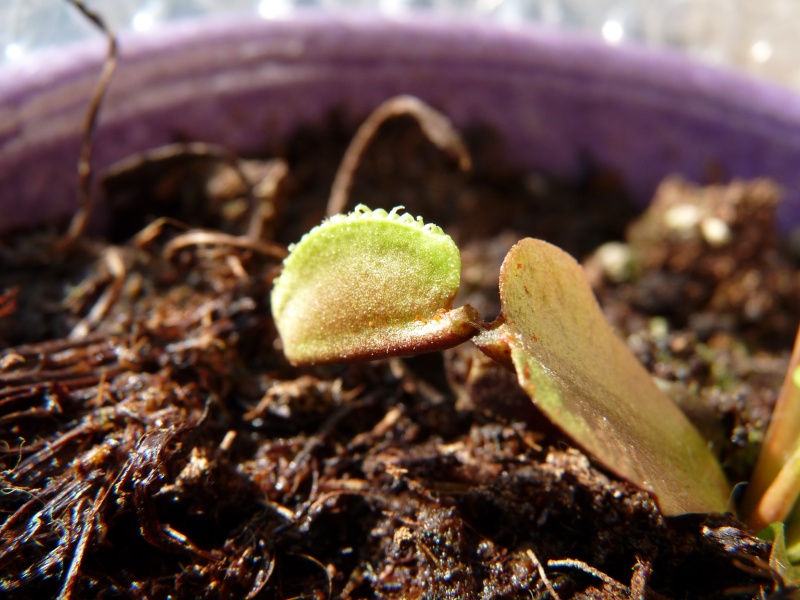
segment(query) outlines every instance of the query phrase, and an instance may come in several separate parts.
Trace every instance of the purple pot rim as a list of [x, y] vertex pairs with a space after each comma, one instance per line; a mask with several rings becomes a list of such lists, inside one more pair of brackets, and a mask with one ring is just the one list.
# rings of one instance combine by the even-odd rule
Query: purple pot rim
[[[394, 69], [416, 68], [426, 62], [438, 69], [458, 71], [468, 65], [486, 81], [518, 86], [531, 77], [539, 77], [539, 94], [550, 87], [584, 85], [607, 106], [630, 104], [642, 110], [662, 114], [662, 133], [674, 115], [714, 134], [721, 128], [754, 142], [752, 151], [744, 149], [735, 158], [741, 163], [771, 139], [780, 140], [780, 148], [765, 160], [769, 169], [734, 168], [733, 176], [775, 175], [788, 191], [791, 204], [800, 201], [800, 177], [777, 177], [787, 170], [785, 155], [800, 159], [800, 95], [734, 71], [706, 66], [670, 52], [630, 46], [611, 46], [587, 36], [530, 25], [512, 28], [473, 20], [453, 20], [416, 16], [400, 19], [388, 19], [362, 14], [299, 12], [283, 21], [267, 21], [250, 17], [210, 18], [174, 23], [167, 29], [120, 36], [121, 71], [147, 74], [141, 81], [164, 84], [176, 76], [177, 60], [189, 83], [225, 75], [226, 61], [234, 55], [236, 64], [253, 68], [269, 58], [286, 69], [311, 70], [303, 75], [313, 78], [341, 67], [365, 73], [391, 60]], [[7, 153], [16, 151], [15, 139], [30, 123], [3, 119], [3, 110], [21, 109], [39, 94], [45, 98], [49, 90], [81, 81], [87, 90], [97, 75], [105, 50], [105, 40], [97, 39], [0, 69], [0, 183]], [[49, 101], [80, 112], [84, 96], [45, 100], [41, 111], [54, 111]], [[641, 183], [633, 182], [636, 194], [649, 194], [655, 175], [644, 174]], [[121, 119], [139, 108], [122, 108], [116, 118]], [[565, 121], [582, 119], [583, 115], [563, 114]], [[116, 93], [122, 99], [134, 88], [129, 87]], [[108, 95], [113, 98], [119, 73]], [[612, 146], [617, 140], [613, 131], [608, 135]], [[381, 48], [386, 39], [390, 49]], [[800, 206], [790, 209], [800, 214]]]
[[[800, 120], [800, 95], [775, 83], [755, 78], [731, 68], [703, 64], [676, 52], [633, 44], [611, 45], [585, 33], [557, 29], [532, 23], [516, 26], [470, 18], [455, 20], [437, 15], [411, 13], [397, 19], [365, 13], [341, 11], [298, 10], [288, 19], [265, 20], [237, 14], [175, 21], [167, 26], [140, 33], [124, 32], [119, 37], [121, 62], [140, 61], [171, 54], [176, 49], [220, 43], [260, 36], [271, 27], [288, 27], [313, 32], [306, 37], [311, 43], [333, 27], [359, 33], [369, 30], [379, 39], [387, 31], [414, 32], [443, 40], [459, 38], [474, 42], [474, 56], [509, 64], [513, 55], [516, 67], [532, 68], [542, 64], [557, 64], [559, 68], [595, 78], [612, 76], [617, 83], [629, 81], [648, 88], [667, 90], [684, 90], [719, 103], [719, 107], [744, 105], [777, 119]], [[105, 39], [95, 38], [59, 49], [40, 53], [14, 63], [0, 66], [0, 98], [12, 99], [62, 78], [70, 79], [85, 74], [95, 74], [105, 52]], [[460, 47], [459, 61], [464, 55], [464, 47]], [[441, 44], [440, 49], [447, 52], [447, 44]]]

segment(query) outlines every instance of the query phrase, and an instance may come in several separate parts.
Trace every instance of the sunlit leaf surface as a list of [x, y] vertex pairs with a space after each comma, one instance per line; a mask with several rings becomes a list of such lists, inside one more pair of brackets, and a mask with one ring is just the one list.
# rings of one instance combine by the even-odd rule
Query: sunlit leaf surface
[[457, 345], [475, 334], [480, 317], [471, 306], [450, 310], [460, 281], [460, 254], [452, 239], [438, 227], [393, 210], [389, 213], [359, 205], [351, 214], [332, 217], [308, 233], [292, 248], [272, 292], [272, 312], [288, 359], [296, 364], [316, 364], [371, 359], [428, 352]]
[[669, 515], [693, 512], [722, 512], [726, 510], [729, 494], [729, 487], [718, 463], [699, 434], [679, 410], [656, 386], [646, 371], [612, 330], [601, 311], [579, 264], [570, 256], [554, 246], [538, 240], [524, 239], [510, 250], [501, 269], [500, 288], [504, 324], [492, 334], [494, 340], [508, 345], [520, 383], [537, 406], [557, 425], [600, 463], [621, 477], [654, 494], [663, 513]]
[[784, 524], [780, 522], [776, 522], [769, 525], [759, 532], [759, 537], [774, 543], [769, 558], [769, 565], [773, 572], [781, 578], [783, 585], [798, 585], [800, 582], [800, 566], [792, 564], [786, 545], [785, 532]]

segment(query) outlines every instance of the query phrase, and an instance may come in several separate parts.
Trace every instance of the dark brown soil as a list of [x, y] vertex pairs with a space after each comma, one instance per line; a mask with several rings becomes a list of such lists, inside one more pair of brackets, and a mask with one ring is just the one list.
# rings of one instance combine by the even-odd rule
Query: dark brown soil
[[[243, 194], [229, 168], [176, 158], [107, 183], [114, 212], [106, 229], [111, 239], [91, 238], [70, 256], [48, 261], [44, 251], [53, 231], [6, 235], [0, 243], [0, 512], [0, 589], [5, 597], [262, 598], [759, 598], [778, 589], [765, 561], [770, 549], [729, 514], [663, 518], [650, 497], [602, 471], [537, 414], [508, 373], [465, 346], [443, 354], [341, 367], [293, 369], [282, 356], [269, 311], [269, 288], [280, 264], [266, 246], [188, 245], [167, 254], [165, 247], [184, 230], [170, 223], [129, 240], [157, 216], [168, 215], [189, 225], [239, 233], [243, 230]], [[498, 268], [509, 246], [526, 235], [548, 239], [584, 260], [606, 313], [637, 355], [711, 440], [733, 482], [746, 479], [782, 378], [800, 314], [800, 279], [771, 226], [776, 192], [765, 182], [700, 189], [675, 181], [665, 184], [654, 207], [642, 218], [629, 206], [614, 176], [588, 164], [582, 181], [568, 185], [498, 164], [499, 144], [483, 131], [469, 136], [477, 167], [473, 176], [462, 176], [426, 143], [414, 126], [401, 119], [387, 127], [359, 171], [352, 201], [386, 209], [398, 204], [446, 228], [463, 250], [463, 297], [490, 319], [496, 315]], [[350, 134], [333, 125], [300, 133], [278, 153], [287, 159], [290, 174], [278, 198], [267, 206], [266, 236], [285, 246], [322, 220], [333, 174]], [[609, 240], [622, 240], [630, 230], [628, 275], [618, 276], [597, 248]], [[686, 205], [729, 228], [675, 225], [670, 209]], [[256, 161], [249, 172], [265, 171]]]

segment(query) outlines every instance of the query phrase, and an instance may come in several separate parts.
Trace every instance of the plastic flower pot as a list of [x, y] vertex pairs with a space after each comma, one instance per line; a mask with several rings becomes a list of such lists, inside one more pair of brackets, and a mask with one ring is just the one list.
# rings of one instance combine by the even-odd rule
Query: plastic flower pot
[[[457, 126], [486, 125], [502, 135], [505, 161], [563, 177], [577, 174], [584, 157], [618, 173], [632, 196], [645, 203], [661, 179], [675, 172], [702, 183], [710, 170], [727, 178], [773, 177], [785, 190], [780, 222], [784, 229], [800, 224], [800, 101], [792, 93], [733, 73], [714, 70], [678, 57], [637, 48], [609, 47], [597, 41], [537, 28], [510, 30], [497, 25], [429, 19], [383, 20], [371, 17], [300, 13], [287, 20], [273, 21], [237, 18], [183, 22], [149, 33], [121, 37], [121, 63], [103, 107], [96, 143], [97, 170], [130, 154], [182, 138], [219, 143], [241, 154], [272, 147], [301, 124], [319, 123], [334, 108], [355, 124], [384, 99], [400, 93], [416, 95], [451, 117]], [[16, 228], [68, 216], [76, 206], [75, 170], [82, 117], [103, 58], [104, 45], [101, 39], [2, 68], [0, 79], [0, 229]]]
[[[578, 178], [583, 173], [587, 158], [603, 169], [615, 172], [631, 196], [642, 204], [647, 203], [662, 178], [675, 173], [697, 182], [737, 178], [770, 177], [782, 185], [786, 201], [780, 206], [780, 225], [785, 232], [800, 225], [800, 103], [792, 93], [736, 75], [704, 67], [678, 57], [635, 48], [609, 47], [599, 42], [554, 31], [531, 28], [513, 30], [486, 23], [413, 18], [396, 22], [360, 15], [337, 15], [309, 12], [278, 21], [259, 21], [244, 17], [183, 22], [149, 33], [120, 37], [121, 61], [102, 108], [99, 127], [96, 131], [94, 161], [96, 173], [125, 157], [179, 140], [203, 141], [220, 145], [242, 155], [267, 154], [290, 137], [300, 126], [322, 124], [333, 110], [354, 127], [382, 101], [400, 94], [415, 95], [450, 117], [458, 128], [481, 126], [497, 134], [501, 143], [497, 162], [533, 170], [563, 179]], [[206, 576], [219, 581], [238, 578], [254, 597], [264, 585], [279, 587], [296, 575], [304, 586], [309, 582], [303, 575], [321, 566], [329, 595], [333, 585], [327, 565], [293, 544], [299, 539], [292, 530], [292, 543], [271, 545], [286, 524], [307, 523], [298, 517], [326, 506], [327, 499], [302, 508], [303, 501], [285, 480], [270, 488], [300, 507], [296, 510], [271, 501], [265, 504], [256, 485], [238, 490], [248, 494], [242, 514], [235, 514], [228, 523], [226, 508], [191, 513], [191, 519], [175, 520], [179, 525], [173, 532], [152, 525], [157, 522], [143, 508], [151, 505], [150, 484], [159, 478], [166, 481], [159, 470], [150, 467], [162, 456], [155, 449], [165, 449], [172, 433], [188, 430], [188, 425], [176, 416], [173, 425], [165, 426], [159, 416], [148, 431], [136, 429], [138, 437], [129, 436], [127, 450], [116, 453], [118, 438], [101, 440], [109, 451], [93, 453], [94, 436], [78, 449], [86, 450], [88, 458], [75, 469], [67, 460], [52, 461], [52, 466], [67, 469], [67, 475], [101, 482], [100, 474], [108, 477], [107, 493], [93, 495], [97, 514], [88, 509], [88, 495], [80, 498], [68, 508], [60, 495], [54, 497], [60, 511], [74, 515], [70, 532], [80, 531], [80, 541], [44, 551], [60, 560], [67, 556], [74, 566], [49, 573], [37, 570], [50, 590], [61, 590], [61, 597], [79, 596], [91, 582], [80, 572], [82, 559], [92, 573], [103, 569], [102, 562], [113, 575], [106, 578], [117, 590], [132, 589], [158, 570], [159, 576], [146, 584], [168, 589], [171, 581], [191, 585], [196, 574], [197, 589], [235, 596], [235, 589], [210, 586]], [[87, 104], [104, 60], [105, 44], [100, 40], [33, 57], [33, 59], [0, 69], [0, 232], [57, 222], [63, 223], [76, 211], [78, 194], [76, 168], [81, 140], [81, 129]], [[562, 487], [525, 484], [525, 490], [548, 496], [537, 505], [523, 506], [522, 514], [537, 536], [554, 522], [566, 523], [572, 529], [576, 522], [588, 523], [596, 513], [578, 514], [564, 498], [572, 498], [581, 483], [563, 476], [565, 465], [588, 470], [590, 462], [577, 453], [560, 451], [555, 463], [545, 462], [547, 474]], [[210, 439], [219, 432], [241, 427], [253, 444], [248, 453], [272, 434], [243, 413], [249, 402], [257, 403], [263, 386], [272, 385], [272, 376], [259, 371], [246, 381], [247, 399], [234, 398], [238, 415], [210, 433]], [[549, 559], [559, 555], [546, 556], [544, 566], [525, 543], [518, 548], [510, 548], [508, 552], [516, 552], [515, 562], [507, 560], [506, 549], [481, 544], [479, 554], [494, 555], [495, 564], [510, 564], [508, 575], [517, 578], [516, 567], [524, 565], [532, 575], [520, 578], [520, 586], [534, 587], [545, 566], [553, 568]], [[697, 544], [715, 556], [719, 554], [718, 542], [727, 548], [733, 517], [716, 515], [701, 523], [690, 519], [679, 521], [686, 531], [695, 531]], [[248, 316], [242, 321], [256, 358], [263, 349], [277, 365], [287, 367], [269, 330], [269, 317]], [[221, 544], [233, 534], [228, 529], [236, 519], [247, 519], [265, 509], [268, 517], [243, 524], [245, 536], [259, 554], [251, 561], [235, 542], [206, 553], [205, 547], [189, 547], [189, 540], [214, 537]], [[392, 569], [354, 568], [361, 555], [348, 538], [346, 547], [329, 549], [339, 563], [336, 586], [343, 587], [343, 577], [363, 570], [362, 584], [373, 572], [390, 578]], [[638, 542], [627, 530], [618, 528], [614, 503], [623, 496], [619, 486], [625, 484], [600, 475], [614, 490], [584, 497], [586, 505], [592, 505], [597, 497], [605, 498], [600, 507], [611, 508], [608, 524], [613, 522], [617, 541], [630, 538], [634, 547]], [[403, 554], [417, 543], [412, 534], [412, 520], [396, 521], [384, 529], [391, 541], [375, 546], [395, 552], [395, 545]], [[269, 263], [269, 270], [248, 279], [252, 303], [232, 303], [230, 322], [258, 305], [276, 265]], [[654, 529], [647, 536], [665, 533], [662, 521], [653, 518], [656, 508], [647, 495], [634, 489], [619, 504], [636, 509]], [[438, 590], [452, 590], [451, 583], [471, 579], [442, 561], [443, 568], [431, 578], [427, 566], [418, 570], [420, 576], [437, 580]], [[12, 582], [23, 595], [29, 591], [23, 587], [34, 568], [25, 563], [27, 547], [18, 546], [14, 558], [20, 566], [12, 579], [1, 580], [0, 590]], [[121, 527], [101, 541], [101, 520], [97, 518], [97, 532], [91, 528], [96, 516], [119, 510], [129, 510]], [[116, 480], [113, 469], [105, 469], [105, 459], [119, 467], [133, 463], [140, 485], [135, 499], [121, 498], [133, 484], [131, 478]], [[202, 502], [239, 502], [240, 496], [225, 498], [224, 479], [206, 478], [203, 473], [196, 479], [208, 485], [209, 496]], [[211, 519], [224, 515], [226, 521], [212, 537], [204, 538], [206, 520], [197, 520], [195, 530], [187, 530], [186, 541], [182, 543], [183, 525], [201, 513]], [[49, 511], [25, 497], [18, 522], [27, 517], [37, 524], [47, 518], [66, 531], [57, 517], [33, 518], [34, 510]], [[461, 527], [452, 506], [436, 506], [436, 519], [452, 532]], [[117, 346], [110, 345], [105, 353], [86, 350], [92, 360], [120, 362], [130, 353], [117, 354]], [[628, 562], [618, 571], [626, 577], [641, 572], [641, 590], [652, 565]], [[182, 349], [184, 329], [173, 325], [160, 343]], [[200, 414], [209, 394], [201, 393], [188, 398], [186, 414], [193, 410]], [[384, 483], [403, 473], [387, 469], [373, 478], [384, 493]], [[56, 392], [52, 404], [47, 390], [47, 417], [63, 415]], [[365, 539], [374, 535], [373, 521], [366, 519], [354, 526]], [[226, 434], [224, 442], [213, 439], [214, 452], [237, 441]], [[162, 370], [184, 375], [185, 364], [170, 363]], [[495, 506], [479, 497], [479, 512], [493, 513]], [[459, 545], [458, 539], [439, 537], [445, 550]], [[234, 348], [236, 343], [208, 345], [212, 352]], [[729, 586], [728, 570], [718, 572], [719, 586]], [[664, 554], [664, 546], [650, 544], [669, 563], [676, 554]], [[448, 466], [453, 445], [435, 442], [445, 452]], [[383, 520], [387, 512], [377, 505], [368, 509]], [[224, 359], [216, 358], [208, 364], [225, 371]], [[177, 548], [181, 555], [162, 562], [161, 557]], [[233, 362], [226, 376], [239, 375], [239, 363]], [[393, 486], [386, 498], [403, 501]], [[172, 541], [162, 548], [152, 540], [162, 541], [170, 533]], [[761, 564], [766, 560], [766, 543], [759, 546]], [[680, 541], [679, 554], [695, 560]], [[598, 537], [602, 553], [606, 553], [607, 537]], [[314, 448], [304, 442], [301, 454], [310, 455]], [[523, 525], [513, 518], [513, 538]], [[479, 527], [471, 527], [465, 535], [483, 534]], [[35, 493], [21, 486], [8, 493]], [[558, 529], [550, 529], [550, 538], [562, 539]], [[74, 498], [88, 492], [82, 487], [75, 487]], [[42, 354], [29, 350], [33, 365]], [[203, 568], [187, 567], [188, 556]], [[290, 450], [278, 449], [282, 463]], [[420, 549], [418, 559], [427, 561], [429, 555]], [[449, 596], [478, 597], [454, 591]], [[508, 485], [530, 481], [521, 476]], [[15, 356], [2, 367], [14, 368]], [[312, 463], [303, 458], [292, 463], [307, 465]], [[133, 471], [121, 470], [116, 473], [122, 478]], [[102, 420], [88, 423], [102, 427], [107, 422]], [[518, 493], [503, 492], [510, 501]], [[247, 527], [252, 527], [259, 536], [250, 536]], [[693, 578], [694, 570], [686, 570], [687, 580]], [[357, 488], [346, 488], [342, 499]], [[684, 541], [680, 527], [672, 529]], [[25, 363], [21, 368], [41, 372]], [[102, 553], [104, 560], [89, 564]], [[357, 514], [341, 512], [342, 519]], [[274, 473], [270, 466], [258, 472]], [[72, 427], [71, 415], [63, 420]], [[492, 513], [487, 527], [494, 526]], [[575, 562], [560, 567], [575, 568]], [[104, 374], [97, 386], [105, 385]], [[272, 518], [282, 522], [275, 528]], [[124, 343], [134, 341], [131, 333]], [[359, 520], [366, 509], [359, 508]], [[144, 566], [132, 564], [144, 559]], [[674, 585], [672, 580], [658, 585]], [[44, 377], [53, 375], [45, 368]], [[190, 485], [190, 472], [184, 479]], [[14, 317], [12, 311], [1, 316]], [[164, 394], [165, 402], [174, 398]], [[32, 415], [41, 418], [41, 410]], [[83, 518], [83, 527], [75, 526]], [[658, 574], [660, 564], [652, 568]], [[597, 331], [586, 326], [583, 331]], [[132, 521], [135, 507], [137, 521]], [[349, 450], [343, 443], [339, 448]]]

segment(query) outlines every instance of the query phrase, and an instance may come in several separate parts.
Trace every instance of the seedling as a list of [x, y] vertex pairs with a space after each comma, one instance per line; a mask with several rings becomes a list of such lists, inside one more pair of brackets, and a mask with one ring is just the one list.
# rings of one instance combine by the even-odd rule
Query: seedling
[[473, 307], [452, 308], [460, 276], [460, 257], [454, 242], [439, 228], [400, 212], [401, 206], [388, 213], [359, 205], [350, 215], [333, 217], [314, 229], [292, 248], [272, 292], [272, 312], [289, 361], [299, 365], [343, 362], [423, 353], [452, 347], [470, 339], [486, 354], [516, 372], [519, 383], [535, 405], [554, 423], [610, 471], [653, 494], [665, 515], [725, 511], [730, 491], [721, 468], [702, 438], [681, 412], [657, 387], [645, 370], [607, 324], [579, 264], [562, 250], [539, 240], [523, 239], [510, 250], [500, 271], [501, 316], [492, 323], [482, 322]]
[[[795, 597], [800, 588], [800, 566], [795, 566], [796, 560], [792, 561], [790, 552], [787, 548], [783, 523], [775, 522], [764, 529], [759, 536], [773, 544], [768, 563], [768, 573], [775, 581], [775, 592], [773, 597], [777, 598], [786, 597]], [[783, 593], [787, 596], [780, 596], [779, 593]]]
[[286, 357], [295, 364], [315, 364], [370, 359], [432, 351], [457, 345], [476, 335], [480, 318], [476, 310], [469, 306], [450, 310], [459, 286], [460, 254], [452, 239], [438, 227], [399, 213], [400, 206], [389, 213], [360, 205], [349, 215], [335, 215], [304, 236], [299, 243], [291, 247], [283, 271], [272, 292], [272, 312], [279, 327]]
[[800, 330], [799, 328], [787, 372], [772, 414], [770, 424], [753, 473], [744, 501], [744, 510], [749, 524], [757, 531], [771, 524], [785, 522], [787, 530], [786, 540], [789, 558], [795, 563], [800, 562], [800, 507], [796, 506], [800, 491]]

